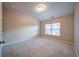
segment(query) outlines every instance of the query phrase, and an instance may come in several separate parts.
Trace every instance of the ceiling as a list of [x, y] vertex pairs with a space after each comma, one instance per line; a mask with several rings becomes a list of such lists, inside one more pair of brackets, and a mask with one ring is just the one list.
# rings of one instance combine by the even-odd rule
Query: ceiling
[[[37, 19], [41, 21], [44, 20], [50, 19], [52, 17], [59, 17], [68, 15], [72, 15], [74, 12], [75, 3], [73, 2], [42, 2], [44, 3], [40, 2], [6, 2], [8, 3], [4, 3], [4, 6], [8, 8], [11, 8], [24, 13], [28, 15], [32, 16]], [[46, 10], [45, 10], [41, 12], [39, 12], [35, 11], [35, 7], [39, 4], [44, 4], [46, 6]]]

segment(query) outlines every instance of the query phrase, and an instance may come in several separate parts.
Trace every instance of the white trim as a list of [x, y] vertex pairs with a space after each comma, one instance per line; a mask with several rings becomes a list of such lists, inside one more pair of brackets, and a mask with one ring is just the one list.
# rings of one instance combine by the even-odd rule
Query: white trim
[[75, 56], [76, 57], [78, 57], [77, 52], [75, 47], [75, 43], [73, 47], [73, 48]]
[[74, 46], [75, 53], [78, 58], [79, 56], [79, 55], [78, 55], [76, 47]]
[[0, 57], [2, 57], [2, 50], [3, 44], [0, 44]]
[[[59, 40], [57, 41], [59, 41], [67, 43], [73, 46], [73, 49], [76, 57], [79, 57], [78, 53], [77, 52], [77, 48], [76, 50], [75, 44], [74, 44], [70, 42]], [[57, 39], [56, 38], [56, 40], [57, 40]]]
[[[12, 44], [20, 43], [20, 42], [26, 41], [26, 39], [23, 40], [15, 41], [15, 42], [4, 43], [3, 46], [12, 45]], [[29, 40], [28, 38], [27, 40]], [[33, 37], [32, 37], [33, 38]], [[31, 39], [31, 38], [30, 39]]]
[[[56, 40], [56, 41], [60, 41], [60, 42], [67, 43], [67, 44], [74, 45], [74, 43], [63, 40], [60, 40], [60, 39], [54, 39], [51, 37], [50, 38], [48, 37], [50, 40]], [[46, 38], [46, 35], [43, 35], [39, 37], [43, 37], [43, 38]], [[48, 36], [48, 35], [47, 35]], [[50, 36], [51, 36], [51, 35]]]
[[73, 45], [73, 43], [66, 41], [57, 39], [53, 39], [64, 43], [66, 43], [72, 45]]

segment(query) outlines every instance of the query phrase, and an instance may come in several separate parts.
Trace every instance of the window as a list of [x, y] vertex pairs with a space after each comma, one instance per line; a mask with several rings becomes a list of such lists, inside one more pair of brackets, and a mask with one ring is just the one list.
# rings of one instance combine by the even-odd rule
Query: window
[[52, 26], [52, 35], [60, 36], [60, 23], [53, 23]]
[[51, 24], [45, 24], [45, 34], [51, 35]]
[[60, 36], [60, 23], [55, 23], [51, 24], [45, 24], [45, 34], [49, 35]]

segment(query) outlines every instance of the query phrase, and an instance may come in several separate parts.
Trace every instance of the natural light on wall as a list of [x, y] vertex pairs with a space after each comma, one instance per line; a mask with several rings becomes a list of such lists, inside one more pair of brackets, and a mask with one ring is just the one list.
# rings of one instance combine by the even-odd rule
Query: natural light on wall
[[46, 10], [46, 6], [43, 4], [38, 4], [35, 8], [36, 11], [40, 12]]
[[51, 24], [45, 24], [45, 34], [48, 35], [60, 36], [60, 23], [55, 23]]

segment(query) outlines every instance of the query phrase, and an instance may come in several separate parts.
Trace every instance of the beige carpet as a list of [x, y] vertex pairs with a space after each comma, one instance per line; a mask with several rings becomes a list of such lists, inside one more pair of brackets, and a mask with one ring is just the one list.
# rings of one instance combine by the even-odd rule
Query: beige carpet
[[73, 56], [71, 57], [75, 56], [73, 50], [73, 46], [68, 44], [64, 43], [54, 40], [49, 40], [45, 38], [40, 37], [36, 37], [38, 38], [34, 38], [29, 40], [24, 41], [20, 43], [15, 44], [6, 46], [3, 47], [3, 56], [12, 57], [70, 57]]

